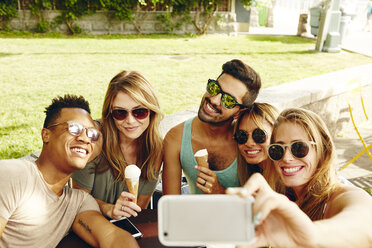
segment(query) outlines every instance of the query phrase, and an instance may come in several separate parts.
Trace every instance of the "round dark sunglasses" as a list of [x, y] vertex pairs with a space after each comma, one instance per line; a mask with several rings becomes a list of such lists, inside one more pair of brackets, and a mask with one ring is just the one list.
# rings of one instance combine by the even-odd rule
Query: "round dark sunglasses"
[[100, 134], [100, 133], [97, 129], [93, 128], [87, 128], [82, 125], [82, 124], [75, 122], [71, 122], [73, 121], [69, 122], [64, 122], [53, 124], [47, 127], [47, 129], [49, 129], [58, 125], [64, 124], [68, 124], [68, 132], [72, 135], [77, 137], [81, 135], [82, 134], [85, 129], [87, 137], [92, 141], [90, 142], [97, 142], [99, 138]]
[[215, 96], [221, 93], [222, 94], [221, 98], [221, 102], [224, 107], [228, 109], [231, 109], [237, 106], [246, 108], [246, 106], [238, 103], [235, 97], [234, 97], [227, 93], [222, 90], [217, 80], [209, 79], [207, 85], [206, 90], [211, 96]]
[[[259, 128], [256, 128], [252, 133], [252, 137], [255, 143], [259, 143], [260, 144], [265, 142], [267, 138], [267, 135], [265, 131]], [[238, 129], [234, 134], [234, 140], [239, 144], [244, 144], [248, 141], [249, 135], [245, 130]]]
[[[130, 111], [132, 116], [136, 118], [137, 119], [144, 119], [148, 116], [149, 112], [149, 109], [143, 108], [138, 108]], [[117, 120], [124, 120], [128, 115], [128, 110], [122, 109], [112, 109], [111, 112], [112, 116]]]
[[286, 147], [290, 147], [290, 151], [294, 157], [298, 158], [302, 158], [306, 156], [307, 156], [308, 153], [311, 145], [315, 145], [316, 143], [312, 141], [297, 141], [290, 144], [272, 144], [268, 146], [267, 147], [268, 155], [272, 161], [278, 161], [282, 159], [284, 155]]

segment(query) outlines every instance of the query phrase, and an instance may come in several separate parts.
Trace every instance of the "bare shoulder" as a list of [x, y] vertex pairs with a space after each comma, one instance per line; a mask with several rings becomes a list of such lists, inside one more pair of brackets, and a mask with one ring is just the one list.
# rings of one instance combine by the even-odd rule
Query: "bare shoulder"
[[184, 122], [183, 122], [179, 124], [170, 129], [165, 136], [164, 141], [164, 145], [175, 144], [179, 143], [180, 144], [182, 139], [182, 135], [184, 126]]
[[336, 190], [333, 194], [329, 202], [329, 210], [327, 214], [332, 216], [347, 208], [354, 209], [359, 209], [359, 211], [363, 211], [365, 209], [372, 209], [372, 197], [364, 190], [358, 187], [347, 185], [341, 184]]
[[353, 198], [362, 199], [360, 200], [364, 199], [367, 201], [368, 201], [372, 202], [372, 199], [368, 193], [364, 190], [358, 187], [349, 185], [341, 184], [334, 193], [335, 194], [331, 197], [335, 200], [342, 198], [346, 198], [355, 199]]

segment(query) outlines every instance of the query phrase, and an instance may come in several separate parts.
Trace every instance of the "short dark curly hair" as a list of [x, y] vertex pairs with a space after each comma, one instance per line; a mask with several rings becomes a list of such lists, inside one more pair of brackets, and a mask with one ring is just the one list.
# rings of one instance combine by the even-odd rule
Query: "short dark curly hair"
[[54, 121], [59, 117], [62, 108], [80, 108], [86, 110], [90, 115], [90, 111], [89, 102], [85, 100], [83, 96], [79, 96], [66, 94], [62, 97], [63, 96], [58, 96], [52, 99], [52, 103], [47, 107], [46, 107], [44, 112], [46, 115], [43, 127], [46, 128]]
[[224, 73], [228, 74], [241, 81], [246, 85], [248, 91], [243, 97], [243, 105], [249, 106], [253, 104], [257, 97], [261, 86], [261, 79], [258, 73], [252, 68], [240, 60], [234, 59], [223, 64], [222, 68], [222, 72], [219, 77]]

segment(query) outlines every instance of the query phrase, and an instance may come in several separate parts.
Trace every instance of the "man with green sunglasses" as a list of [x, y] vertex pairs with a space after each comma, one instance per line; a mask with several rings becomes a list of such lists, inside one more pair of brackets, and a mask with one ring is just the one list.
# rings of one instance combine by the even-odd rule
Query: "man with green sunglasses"
[[[261, 87], [261, 80], [259, 75], [250, 67], [240, 60], [235, 59], [225, 63], [222, 67], [222, 72], [217, 79], [209, 79], [206, 87], [206, 91], [201, 101], [197, 117], [188, 120], [172, 128], [167, 134], [164, 140], [163, 194], [181, 194], [181, 179], [183, 171], [189, 185], [190, 193], [195, 194], [219, 194], [224, 193], [227, 187], [235, 187], [240, 186], [237, 173], [237, 153], [236, 144], [233, 139], [233, 120], [238, 117], [241, 110], [250, 107], [256, 99]], [[208, 153], [208, 167], [195, 166], [197, 165], [194, 155], [199, 149], [207, 149]]]

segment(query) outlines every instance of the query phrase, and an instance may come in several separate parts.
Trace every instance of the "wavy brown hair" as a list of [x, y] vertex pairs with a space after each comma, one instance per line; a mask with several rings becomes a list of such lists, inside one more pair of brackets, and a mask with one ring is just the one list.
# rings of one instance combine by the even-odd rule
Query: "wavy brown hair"
[[[279, 126], [284, 123], [293, 123], [302, 127], [307, 133], [309, 140], [314, 141], [315, 143], [316, 154], [318, 163], [316, 171], [306, 186], [306, 194], [302, 197], [297, 199], [297, 203], [302, 210], [313, 220], [318, 220], [322, 218], [324, 206], [340, 182], [337, 178], [336, 166], [334, 162], [336, 155], [336, 150], [329, 131], [325, 123], [318, 115], [311, 111], [299, 108], [290, 108], [281, 112], [274, 126], [271, 141], [273, 144]], [[278, 192], [285, 193], [286, 188], [275, 169], [270, 170], [270, 175], [267, 179], [270, 185]]]
[[[239, 128], [239, 126], [243, 118], [247, 116], [250, 117], [259, 128], [263, 129], [264, 121], [266, 121], [272, 126], [274, 125], [275, 121], [279, 114], [279, 112], [277, 108], [269, 104], [265, 103], [254, 103], [251, 108], [245, 110], [241, 112], [234, 128], [234, 134]], [[237, 158], [238, 176], [240, 184], [243, 185], [253, 173], [252, 170], [250, 170], [253, 165], [248, 164], [240, 153], [239, 149], [237, 144]], [[270, 162], [268, 158], [261, 162], [258, 166], [262, 169], [266, 168], [268, 162]]]
[[[159, 126], [163, 116], [154, 89], [148, 80], [141, 74], [135, 71], [124, 71], [118, 74], [110, 81], [103, 104], [102, 115], [103, 145], [102, 151], [110, 166], [116, 181], [124, 180], [124, 173], [125, 169], [128, 164], [125, 160], [120, 147], [119, 132], [111, 115], [112, 103], [114, 99], [119, 92], [123, 92], [127, 94], [137, 102], [150, 110], [150, 122], [148, 127], [138, 139], [140, 149], [140, 153], [138, 154], [137, 161], [141, 161], [142, 165], [142, 169], [141, 177], [147, 180], [156, 179], [156, 174], [155, 165], [162, 153], [162, 137], [159, 130]], [[98, 168], [98, 171], [106, 170], [109, 168]]]

